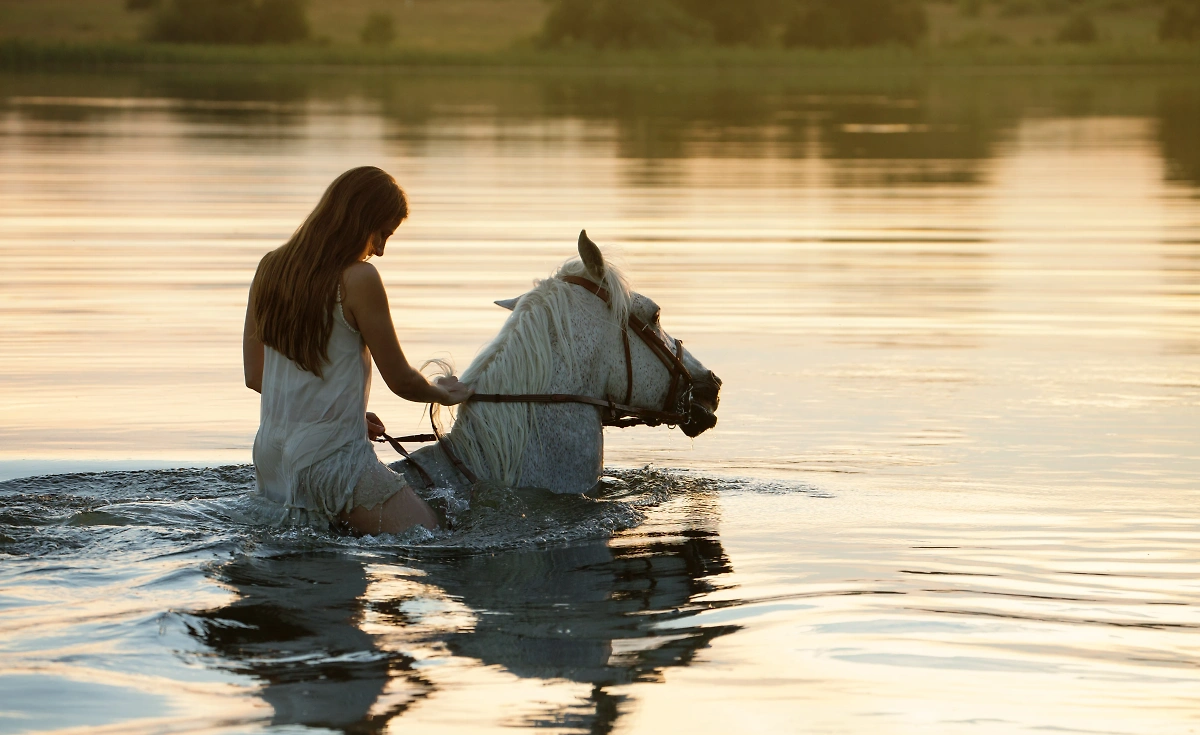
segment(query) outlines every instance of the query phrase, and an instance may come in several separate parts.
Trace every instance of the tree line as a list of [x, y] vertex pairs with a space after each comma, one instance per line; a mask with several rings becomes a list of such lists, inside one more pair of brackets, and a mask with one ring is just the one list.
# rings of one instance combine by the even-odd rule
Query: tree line
[[[537, 40], [543, 47], [638, 48], [659, 48], [690, 45], [817, 47], [859, 47], [891, 44], [913, 46], [923, 42], [929, 30], [924, 0], [662, 0], [550, 0], [550, 9]], [[231, 44], [281, 44], [310, 40], [311, 34], [303, 0], [125, 0], [128, 10], [150, 12], [146, 39], [165, 42]], [[1200, 0], [1157, 0], [1165, 5], [1158, 30], [1159, 38], [1166, 41], [1200, 41]], [[1031, 9], [1040, 1], [1039, 9], [1080, 9], [1058, 35], [1060, 41], [1085, 42], [1097, 39], [1094, 24], [1082, 11], [1088, 4], [1082, 0], [1018, 0]], [[360, 37], [365, 43], [388, 45], [394, 36], [392, 16], [376, 12], [367, 19]], [[985, 0], [960, 0], [966, 12], [977, 11]]]

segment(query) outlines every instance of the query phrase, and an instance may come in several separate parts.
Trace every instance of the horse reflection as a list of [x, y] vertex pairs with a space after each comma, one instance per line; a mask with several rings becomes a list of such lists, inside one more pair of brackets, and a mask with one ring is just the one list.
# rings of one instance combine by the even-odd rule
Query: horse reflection
[[712, 577], [732, 570], [715, 532], [692, 529], [671, 537], [651, 538], [627, 545], [619, 542], [472, 556], [439, 564], [427, 578], [476, 611], [477, 621], [472, 631], [456, 631], [443, 638], [452, 653], [502, 667], [520, 677], [591, 684], [591, 694], [580, 706], [533, 715], [514, 725], [541, 725], [592, 732], [608, 732], [624, 708], [625, 696], [609, 692], [608, 688], [629, 683], [662, 681], [665, 668], [687, 665], [712, 639], [736, 630], [736, 626], [706, 627], [688, 625], [686, 619], [699, 612], [691, 603], [697, 595], [714, 589]]
[[412, 670], [412, 658], [397, 652], [380, 649], [374, 637], [360, 630], [368, 578], [363, 564], [333, 552], [293, 553], [272, 558], [242, 557], [217, 569], [218, 577], [241, 596], [226, 607], [195, 614], [194, 631], [199, 640], [221, 656], [220, 666], [264, 682], [260, 695], [274, 709], [271, 726], [296, 725], [319, 727], [350, 733], [378, 733], [384, 730], [388, 722], [432, 690], [432, 686]]
[[714, 638], [737, 628], [691, 626], [687, 620], [702, 608], [694, 603], [696, 596], [715, 589], [714, 577], [732, 570], [715, 532], [694, 528], [673, 531], [671, 536], [646, 536], [558, 548], [405, 560], [405, 565], [420, 568], [421, 589], [412, 598], [451, 596], [473, 610], [474, 628], [432, 626], [404, 612], [409, 598], [382, 598], [367, 591], [371, 580], [363, 562], [331, 551], [293, 553], [272, 557], [241, 557], [214, 570], [240, 597], [231, 604], [194, 615], [193, 634], [220, 657], [219, 666], [262, 682], [261, 696], [273, 709], [272, 726], [303, 725], [350, 733], [377, 733], [436, 688], [435, 669], [418, 674], [409, 655], [388, 649], [359, 626], [368, 607], [375, 622], [394, 631], [388, 638], [430, 650], [430, 643], [443, 643], [451, 654], [502, 667], [520, 677], [590, 684], [590, 693], [575, 706], [529, 714], [516, 725], [550, 725], [559, 729], [599, 733], [610, 731], [626, 706], [627, 696], [608, 689], [629, 683], [661, 681], [666, 668], [686, 665]]

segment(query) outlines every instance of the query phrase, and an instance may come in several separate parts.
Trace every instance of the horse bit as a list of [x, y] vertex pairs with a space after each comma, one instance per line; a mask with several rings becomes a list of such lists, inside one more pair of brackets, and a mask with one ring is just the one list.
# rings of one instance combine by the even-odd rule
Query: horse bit
[[[486, 403], [575, 403], [595, 406], [606, 410], [603, 426], [624, 428], [638, 425], [657, 426], [663, 424], [685, 426], [690, 420], [694, 380], [684, 363], [682, 341], [676, 338], [672, 347], [645, 322], [630, 312], [621, 333], [625, 360], [626, 390], [623, 402], [574, 394], [474, 394], [467, 400]], [[631, 329], [668, 369], [670, 382], [662, 410], [646, 409], [630, 405], [633, 389], [633, 367], [629, 336]], [[395, 437], [384, 434], [374, 441], [388, 443], [411, 463], [428, 488], [436, 486], [432, 479], [399, 442], [428, 442], [437, 441], [454, 466], [472, 485], [480, 479], [457, 457], [434, 421], [431, 409], [430, 422], [434, 433]], [[611, 307], [611, 296], [605, 288], [587, 279], [576, 276], [562, 276], [561, 280], [588, 290]]]

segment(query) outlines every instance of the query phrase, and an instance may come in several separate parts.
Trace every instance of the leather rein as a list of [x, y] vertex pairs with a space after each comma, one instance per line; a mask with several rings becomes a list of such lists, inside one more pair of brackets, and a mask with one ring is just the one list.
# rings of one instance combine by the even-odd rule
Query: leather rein
[[[625, 362], [626, 391], [622, 402], [574, 394], [474, 394], [467, 400], [485, 403], [571, 403], [591, 405], [605, 410], [603, 426], [624, 428], [633, 426], [686, 425], [690, 419], [693, 378], [684, 364], [682, 340], [676, 339], [671, 347], [649, 325], [630, 313], [622, 330], [622, 338]], [[661, 410], [643, 408], [630, 405], [633, 388], [633, 367], [629, 336], [630, 330], [635, 333], [667, 369], [670, 376], [670, 384]], [[454, 466], [471, 483], [478, 483], [479, 479], [454, 453], [433, 419], [431, 403], [430, 422], [434, 433], [413, 435], [395, 438], [384, 434], [374, 441], [388, 443], [412, 464], [428, 488], [435, 487], [433, 480], [402, 446], [400, 441], [421, 442], [437, 441]], [[591, 292], [611, 307], [611, 297], [607, 290], [590, 280], [576, 276], [562, 276], [561, 280], [581, 287]]]

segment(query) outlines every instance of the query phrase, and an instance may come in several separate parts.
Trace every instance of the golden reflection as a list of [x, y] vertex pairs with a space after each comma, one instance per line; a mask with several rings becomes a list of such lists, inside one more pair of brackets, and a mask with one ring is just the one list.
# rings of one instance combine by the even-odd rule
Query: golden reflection
[[302, 552], [270, 557], [242, 557], [218, 567], [218, 578], [238, 596], [231, 604], [194, 614], [193, 636], [219, 657], [210, 664], [253, 679], [261, 685], [258, 695], [272, 708], [271, 726], [300, 725], [369, 733], [383, 732], [389, 722], [432, 691], [434, 686], [413, 668], [413, 659], [401, 653], [379, 649], [373, 637], [360, 630], [368, 579], [362, 562], [331, 552]]
[[[686, 666], [714, 639], [737, 630], [738, 625], [689, 623], [706, 605], [700, 602], [733, 570], [716, 533], [713, 499], [692, 495], [664, 533], [559, 548], [480, 553], [425, 554], [402, 565], [378, 560], [371, 563], [335, 550], [242, 556], [216, 567], [211, 574], [237, 596], [231, 603], [188, 615], [190, 633], [215, 656], [205, 664], [253, 679], [260, 687], [257, 695], [272, 708], [271, 726], [300, 725], [377, 734], [415, 707], [459, 708], [463, 672], [477, 680], [471, 707], [487, 706], [516, 726], [555, 726], [567, 731], [606, 732], [636, 705], [628, 686], [663, 681], [666, 669]], [[534, 690], [528, 701], [514, 700], [514, 686], [500, 688], [497, 701], [478, 700], [494, 673], [504, 671], [504, 677], [536, 681], [560, 691], [556, 696]]]

